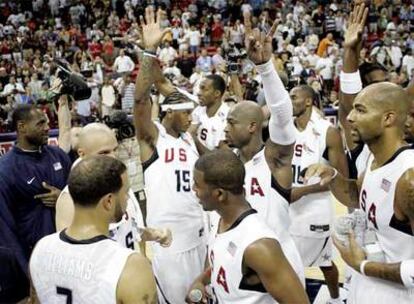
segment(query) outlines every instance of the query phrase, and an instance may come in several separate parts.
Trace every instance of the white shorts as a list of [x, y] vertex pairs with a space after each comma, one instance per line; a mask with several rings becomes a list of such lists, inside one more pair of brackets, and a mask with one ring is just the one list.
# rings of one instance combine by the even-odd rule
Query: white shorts
[[402, 285], [379, 279], [363, 276], [359, 273], [354, 271], [347, 300], [347, 303], [352, 304], [388, 304], [392, 303], [405, 304], [410, 304], [414, 303], [414, 289], [407, 289]]
[[333, 260], [332, 251], [332, 240], [330, 236], [325, 238], [315, 238], [305, 237], [293, 235], [292, 237], [294, 241], [302, 259], [303, 263], [305, 267], [315, 267], [313, 266], [322, 267], [327, 267], [332, 266], [332, 258]]
[[152, 262], [153, 269], [157, 284], [158, 298], [158, 303], [165, 304], [185, 303], [185, 298], [191, 285], [194, 281], [204, 270], [206, 255], [207, 250], [205, 244], [202, 244], [188, 251], [180, 253], [167, 255], [157, 255], [153, 257]]

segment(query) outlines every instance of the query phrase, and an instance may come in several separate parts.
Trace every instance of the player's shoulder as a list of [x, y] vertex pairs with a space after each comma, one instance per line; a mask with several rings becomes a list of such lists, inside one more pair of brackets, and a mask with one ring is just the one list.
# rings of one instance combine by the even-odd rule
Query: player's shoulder
[[[152, 270], [151, 265], [148, 259], [141, 254], [137, 252], [132, 252], [128, 257], [125, 263], [125, 265], [122, 271], [119, 283], [121, 287], [129, 286], [132, 284], [136, 284], [140, 281], [144, 280], [144, 281], [151, 277], [152, 277]], [[137, 274], [138, 273], [141, 275], [137, 276]]]

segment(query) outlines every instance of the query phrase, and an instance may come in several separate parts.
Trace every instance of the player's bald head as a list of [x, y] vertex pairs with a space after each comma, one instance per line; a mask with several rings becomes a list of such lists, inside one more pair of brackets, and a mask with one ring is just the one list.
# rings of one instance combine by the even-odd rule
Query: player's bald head
[[260, 127], [262, 124], [264, 119], [262, 110], [260, 106], [256, 103], [252, 101], [243, 101], [233, 106], [231, 110], [231, 115], [237, 120], [244, 123], [249, 123], [256, 122]]
[[370, 85], [363, 89], [357, 96], [355, 100], [356, 104], [360, 103], [371, 109], [374, 109], [383, 113], [390, 112], [394, 112], [397, 116], [396, 122], [399, 126], [403, 127], [406, 119], [408, 110], [410, 105], [410, 101], [409, 97], [407, 93], [403, 88], [398, 85], [388, 82], [383, 82]]
[[[100, 150], [115, 149], [117, 145], [116, 137], [114, 133], [107, 125], [100, 123], [91, 123], [82, 128], [79, 134], [79, 141], [78, 145], [80, 153], [78, 153], [83, 155], [100, 154]], [[103, 154], [110, 154], [108, 152]]]

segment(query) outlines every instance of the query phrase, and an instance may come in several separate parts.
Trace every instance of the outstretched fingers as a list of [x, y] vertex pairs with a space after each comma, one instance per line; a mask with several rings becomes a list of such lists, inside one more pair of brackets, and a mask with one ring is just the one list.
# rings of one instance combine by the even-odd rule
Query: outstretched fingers
[[267, 34], [266, 38], [272, 40], [276, 30], [278, 23], [278, 22], [279, 21], [275, 20], [272, 25], [268, 33]]

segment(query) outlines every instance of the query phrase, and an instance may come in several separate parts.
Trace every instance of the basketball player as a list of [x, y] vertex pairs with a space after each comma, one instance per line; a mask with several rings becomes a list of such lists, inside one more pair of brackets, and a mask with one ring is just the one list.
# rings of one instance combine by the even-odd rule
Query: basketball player
[[138, 140], [140, 145], [147, 199], [147, 224], [158, 227], [169, 227], [172, 231], [172, 237], [174, 241], [170, 248], [163, 248], [157, 245], [152, 246], [153, 254], [153, 267], [159, 289], [159, 298], [162, 303], [184, 303], [185, 298], [188, 288], [203, 268], [206, 254], [206, 247], [204, 235], [202, 210], [195, 195], [191, 190], [192, 172], [195, 162], [198, 158], [198, 153], [192, 137], [186, 131], [191, 123], [191, 112], [195, 106], [182, 93], [175, 92], [167, 96], [161, 107], [161, 123], [153, 122], [151, 118], [151, 106], [148, 96], [150, 88], [154, 81], [154, 74], [158, 73], [160, 68], [154, 54], [166, 31], [160, 28], [159, 20], [163, 13], [159, 10], [156, 19], [152, 7], [146, 7], [146, 24], [142, 19], [143, 44], [145, 48], [141, 61], [136, 83], [134, 117]]
[[225, 137], [224, 130], [229, 107], [225, 102], [222, 102], [222, 97], [226, 89], [226, 84], [223, 78], [218, 75], [208, 75], [201, 81], [198, 96], [199, 106], [195, 108], [192, 114], [192, 125], [189, 130], [190, 133], [196, 133], [196, 141], [199, 152], [202, 154], [217, 148], [223, 147]]
[[341, 172], [344, 176], [348, 175], [347, 162], [340, 132], [331, 123], [320, 116], [313, 108], [313, 103], [315, 96], [314, 90], [310, 86], [302, 85], [291, 89], [290, 94], [293, 106], [293, 114], [296, 127], [296, 139], [292, 163], [293, 175], [293, 187], [289, 212], [291, 219], [290, 231], [304, 263], [305, 267], [318, 266], [323, 273], [331, 298], [329, 303], [343, 303], [339, 297], [338, 270], [332, 259], [332, 241], [330, 237], [334, 212], [334, 208], [327, 186], [322, 187], [318, 184], [310, 185], [303, 185], [303, 180], [301, 174], [309, 165], [321, 162], [329, 163]]
[[262, 220], [244, 197], [244, 189], [245, 171], [244, 166], [237, 156], [232, 152], [227, 150], [217, 150], [204, 155], [196, 162], [194, 172], [194, 189], [204, 210], [210, 211], [215, 210], [220, 214], [221, 218], [215, 232], [209, 240], [209, 246], [208, 258], [210, 265], [209, 269], [196, 280], [191, 289], [198, 289], [204, 292], [204, 285], [210, 283], [213, 289], [212, 294], [217, 303], [242, 303], [246, 304], [261, 303], [275, 303], [275, 299], [281, 303], [309, 303], [307, 296], [300, 281], [285, 257], [275, 234]]
[[[291, 164], [295, 132], [292, 115], [292, 105], [288, 93], [285, 89], [270, 59], [272, 52], [271, 39], [274, 28], [273, 26], [265, 41], [257, 40], [257, 46], [248, 48], [248, 57], [256, 64], [256, 68], [261, 76], [267, 104], [271, 112], [271, 119], [269, 124], [270, 138], [265, 145], [262, 138], [263, 113], [259, 105], [250, 101], [244, 101], [232, 107], [227, 117], [226, 136], [226, 141], [229, 146], [237, 149], [237, 154], [245, 166], [246, 174], [245, 178], [246, 198], [259, 215], [276, 234], [285, 255], [304, 285], [304, 268], [298, 251], [288, 231], [290, 223], [288, 210], [292, 180]], [[245, 26], [250, 36], [248, 43], [254, 45], [252, 42], [257, 38], [251, 36], [252, 31], [250, 21], [250, 15], [245, 15]]]
[[363, 141], [369, 148], [372, 154], [369, 160], [367, 168], [362, 178], [357, 181], [347, 179], [333, 168], [329, 166], [321, 164], [311, 166], [306, 173], [306, 180], [313, 176], [321, 177], [321, 184], [329, 184], [331, 190], [340, 202], [349, 207], [360, 208], [365, 212], [369, 228], [374, 230], [378, 239], [379, 246], [385, 257], [385, 262], [379, 262], [367, 261], [365, 252], [357, 245], [353, 237], [350, 237], [350, 246], [348, 247], [338, 241], [335, 242], [345, 262], [359, 273], [354, 278], [348, 299], [348, 303], [414, 303], [414, 270], [414, 240], [409, 220], [412, 215], [412, 205], [414, 189], [414, 151], [412, 146], [408, 146], [404, 140], [404, 125], [406, 120], [409, 103], [409, 97], [405, 90], [394, 84], [384, 82], [373, 84], [363, 89], [357, 96], [354, 102], [353, 108], [348, 117], [353, 129], [352, 134]]
[[40, 303], [86, 303], [90, 304], [119, 303], [156, 303], [156, 288], [149, 261], [140, 254], [121, 246], [109, 238], [109, 224], [119, 222], [126, 210], [129, 185], [125, 164], [112, 157], [99, 155], [87, 158], [72, 169], [68, 180], [69, 192], [73, 199], [75, 208], [73, 221], [68, 228], [43, 238], [37, 244], [30, 259], [30, 273], [33, 285]]
[[[156, 241], [167, 247], [171, 242], [171, 232], [167, 229], [161, 229], [145, 228], [140, 207], [136, 198], [131, 189], [128, 193], [128, 199], [127, 210], [119, 223], [110, 223], [110, 237], [118, 242], [123, 246], [128, 248], [135, 249], [137, 242], [144, 241]], [[100, 123], [92, 123], [82, 128], [79, 135], [78, 148], [78, 152], [80, 159], [94, 155], [106, 155], [114, 157], [118, 144], [114, 133], [107, 125]], [[58, 199], [56, 206], [56, 228], [59, 231], [69, 226], [73, 219], [74, 211], [74, 205], [67, 186], [62, 191]], [[142, 253], [145, 253], [144, 246], [141, 246]]]

